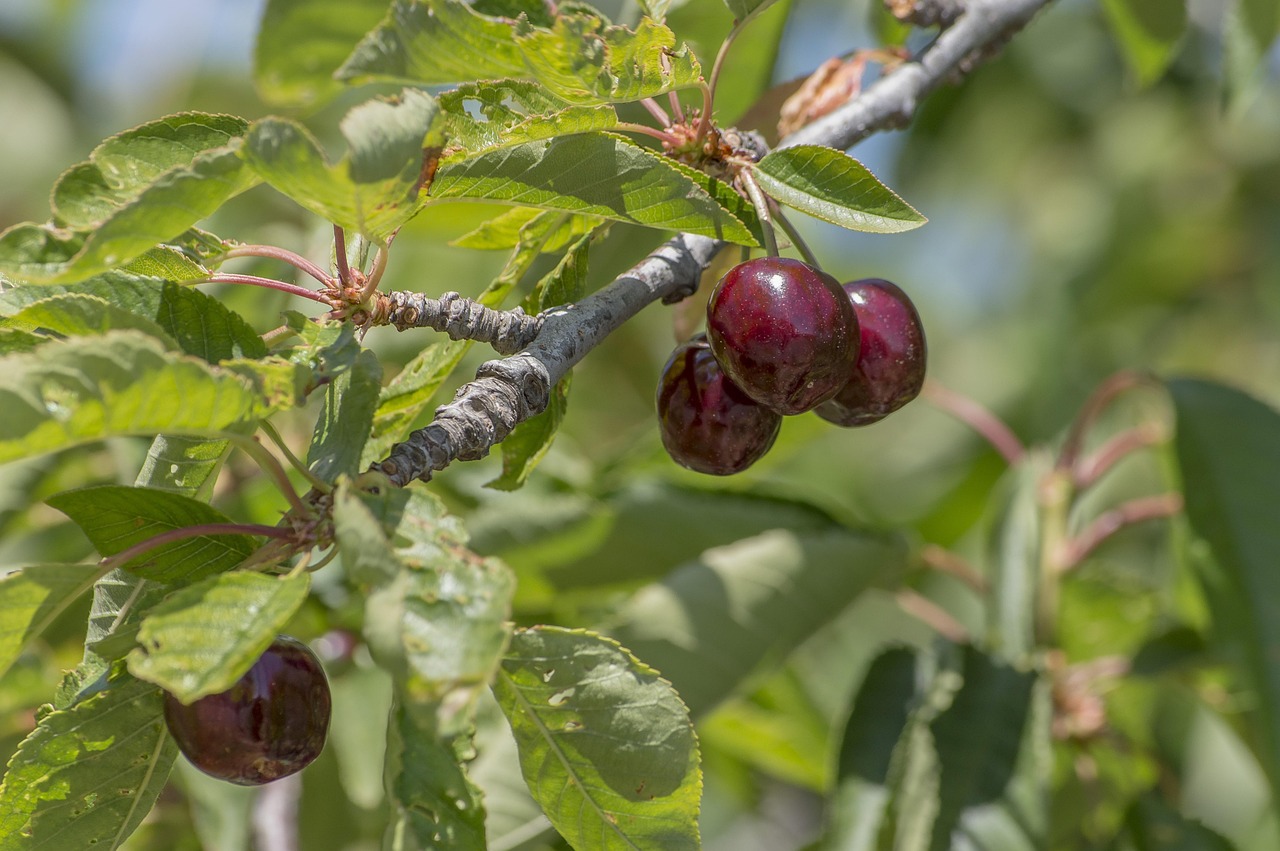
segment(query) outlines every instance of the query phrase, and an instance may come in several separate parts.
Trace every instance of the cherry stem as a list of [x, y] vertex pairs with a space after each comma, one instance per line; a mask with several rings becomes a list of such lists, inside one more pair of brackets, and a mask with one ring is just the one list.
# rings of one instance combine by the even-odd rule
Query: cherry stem
[[319, 292], [304, 287], [254, 275], [215, 273], [205, 278], [188, 282], [193, 284], [208, 283], [219, 283], [249, 285], [273, 289], [321, 303], [327, 306], [331, 306], [329, 299]]
[[365, 301], [377, 291], [388, 262], [389, 252], [386, 245], [379, 247], [375, 255], [373, 266], [363, 288], [360, 293], [361, 301]]
[[709, 80], [703, 85], [704, 105], [697, 132], [696, 139], [700, 143], [709, 131], [713, 106], [714, 94], [729, 49], [744, 26], [745, 20], [735, 20], [734, 24], [722, 43], [717, 53]]
[[1075, 486], [1079, 489], [1087, 488], [1095, 483], [1119, 462], [1136, 451], [1163, 443], [1167, 438], [1167, 433], [1160, 425], [1148, 422], [1122, 432], [1114, 436], [1094, 452], [1079, 460], [1073, 470]]
[[283, 467], [275, 457], [261, 445], [256, 436], [233, 438], [233, 442], [254, 459], [258, 466], [272, 478], [280, 491], [284, 494], [293, 509], [302, 516], [310, 516], [312, 512], [297, 493]]
[[173, 529], [160, 533], [101, 560], [100, 566], [114, 568], [127, 563], [141, 555], [166, 544], [195, 537], [225, 535], [250, 535], [284, 539], [288, 538], [291, 534], [287, 529], [256, 524], [222, 523], [209, 523]]
[[1150, 376], [1132, 371], [1122, 371], [1112, 375], [1099, 384], [1083, 405], [1072, 424], [1064, 441], [1056, 466], [1063, 469], [1074, 468], [1081, 452], [1086, 434], [1102, 413], [1119, 396], [1127, 391], [1151, 382]]
[[657, 139], [669, 145], [674, 146], [679, 145], [679, 139], [670, 133], [640, 124], [628, 122], [617, 122], [612, 129], [644, 135]]
[[1173, 492], [1134, 499], [1101, 514], [1078, 535], [1066, 542], [1059, 551], [1055, 566], [1059, 572], [1066, 572], [1076, 567], [1102, 543], [1124, 528], [1145, 521], [1170, 517], [1177, 514], [1183, 509], [1184, 502], [1181, 493]]
[[307, 274], [323, 285], [332, 286], [334, 282], [331, 277], [309, 260], [289, 250], [275, 246], [263, 245], [238, 245], [223, 254], [224, 260], [239, 257], [263, 257], [280, 260]]
[[673, 90], [668, 92], [668, 97], [672, 112], [672, 114], [678, 122], [685, 123], [686, 119], [683, 109], [676, 91]]
[[770, 204], [774, 220], [779, 224], [793, 244], [811, 266], [821, 267], [814, 253], [795, 227], [785, 215], [778, 205], [770, 199]]
[[768, 199], [757, 183], [749, 168], [744, 168], [739, 174], [739, 181], [745, 190], [755, 209], [760, 220], [765, 249], [770, 256], [775, 257], [779, 256], [778, 248], [772, 220], [769, 210]]
[[672, 123], [670, 117], [656, 101], [651, 97], [642, 98], [640, 103], [654, 118], [663, 127], [669, 127]]
[[990, 411], [972, 399], [946, 388], [933, 379], [927, 379], [920, 395], [934, 405], [969, 426], [989, 443], [1004, 459], [1010, 466], [1017, 465], [1025, 455], [1026, 449], [1011, 429]]
[[957, 554], [938, 545], [931, 544], [925, 546], [919, 554], [921, 559], [929, 568], [957, 579], [979, 594], [984, 594], [988, 587], [985, 578], [963, 558]]
[[274, 426], [268, 420], [261, 420], [258, 425], [263, 432], [283, 454], [290, 465], [308, 480], [312, 487], [323, 493], [331, 492], [331, 486], [317, 476], [295, 455]]
[[900, 608], [906, 613], [926, 624], [943, 637], [956, 644], [966, 644], [972, 639], [968, 629], [946, 610], [930, 599], [909, 588], [900, 588], [895, 593], [895, 599]]
[[345, 233], [341, 227], [335, 224], [333, 228], [334, 234], [334, 246], [335, 262], [339, 278], [343, 285], [349, 285], [351, 281], [351, 271], [347, 259]]

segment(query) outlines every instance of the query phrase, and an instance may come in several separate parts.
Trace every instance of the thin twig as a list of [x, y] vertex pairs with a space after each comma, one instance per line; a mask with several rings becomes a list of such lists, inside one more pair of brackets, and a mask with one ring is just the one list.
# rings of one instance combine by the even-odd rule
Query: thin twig
[[680, 140], [671, 133], [645, 125], [629, 122], [616, 122], [611, 129], [644, 135], [660, 140], [665, 144], [674, 146], [679, 144]]
[[1117, 434], [1092, 453], [1079, 460], [1073, 471], [1075, 486], [1079, 489], [1084, 489], [1094, 484], [1120, 461], [1137, 451], [1165, 442], [1169, 438], [1166, 430], [1156, 423], [1148, 422]]
[[657, 102], [651, 97], [645, 97], [638, 102], [658, 121], [661, 127], [667, 127], [671, 126], [672, 122], [669, 116]]
[[1025, 447], [1009, 427], [991, 412], [974, 400], [946, 388], [933, 379], [927, 379], [923, 387], [921, 397], [967, 425], [986, 440], [1004, 459], [1011, 466], [1019, 463], [1025, 455]]
[[965, 644], [972, 640], [968, 629], [938, 604], [909, 588], [901, 588], [895, 592], [895, 599], [900, 608], [906, 613], [926, 624], [943, 637], [956, 644]]
[[277, 487], [286, 498], [298, 516], [308, 516], [310, 510], [294, 487], [283, 467], [275, 457], [263, 447], [256, 436], [232, 437], [233, 443], [239, 447], [254, 460], [257, 465], [274, 481]]
[[282, 453], [290, 465], [308, 480], [311, 486], [322, 493], [328, 493], [332, 489], [330, 485], [315, 475], [303, 461], [296, 456], [275, 427], [267, 420], [259, 420], [259, 427]]
[[923, 547], [920, 553], [921, 560], [932, 569], [951, 576], [957, 579], [979, 594], [985, 593], [987, 589], [986, 579], [962, 557], [955, 553], [937, 545], [930, 544]]
[[671, 113], [677, 122], [685, 124], [686, 118], [676, 90], [668, 91], [668, 97], [671, 108]]
[[273, 289], [315, 301], [328, 306], [332, 304], [329, 298], [317, 291], [296, 285], [258, 276], [242, 274], [215, 273], [207, 277], [190, 281], [191, 284], [216, 283], [247, 285]]
[[1110, 376], [1097, 386], [1086, 400], [1071, 425], [1065, 438], [1056, 465], [1061, 469], [1074, 468], [1080, 455], [1087, 432], [1094, 424], [1105, 409], [1111, 405], [1117, 397], [1129, 390], [1151, 382], [1151, 377], [1133, 371], [1121, 371]]

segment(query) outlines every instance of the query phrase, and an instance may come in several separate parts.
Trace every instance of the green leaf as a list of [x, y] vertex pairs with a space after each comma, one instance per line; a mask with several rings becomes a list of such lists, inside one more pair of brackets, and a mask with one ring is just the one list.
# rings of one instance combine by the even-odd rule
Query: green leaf
[[166, 351], [156, 341], [133, 332], [114, 331], [97, 338], [51, 342], [32, 353], [6, 356], [0, 376], [0, 406], [6, 413], [0, 420], [0, 462], [41, 454], [112, 436], [167, 432], [212, 437], [244, 430], [258, 419], [294, 403], [297, 395], [288, 384], [292, 374], [263, 365], [238, 364], [235, 372]]
[[218, 300], [192, 288], [120, 271], [111, 271], [76, 284], [60, 285], [20, 286], [0, 294], [0, 316], [13, 316], [25, 308], [42, 300], [61, 295], [76, 295], [96, 298], [153, 322], [185, 352], [214, 363], [234, 358], [263, 358], [268, 352], [261, 339], [247, 321], [221, 304]]
[[361, 455], [366, 440], [370, 433], [381, 390], [382, 369], [375, 354], [370, 350], [361, 351], [352, 369], [344, 372], [326, 386], [324, 404], [316, 424], [307, 458], [308, 468], [324, 481], [334, 481], [339, 474], [354, 475], [359, 472]]
[[1149, 86], [1161, 77], [1174, 57], [1186, 28], [1187, 20], [1185, 0], [1103, 0], [1102, 6], [1128, 66], [1138, 84], [1143, 87]]
[[926, 219], [883, 184], [861, 163], [841, 151], [816, 145], [801, 145], [771, 152], [755, 165], [753, 173], [764, 191], [778, 201], [815, 217], [849, 229], [879, 233], [896, 233], [913, 229], [925, 223]]
[[1048, 452], [1038, 451], [1029, 454], [1018, 464], [1009, 469], [990, 502], [992, 510], [987, 535], [988, 562], [991, 572], [988, 581], [991, 592], [991, 603], [987, 608], [987, 645], [1004, 659], [1020, 663], [1030, 660], [1037, 651], [1035, 622], [1040, 582], [1041, 517], [1040, 498], [1042, 483], [1055, 462]]
[[578, 7], [572, 12], [560, 12], [550, 30], [517, 23], [515, 38], [533, 77], [556, 95], [572, 103], [586, 104], [628, 102], [698, 85], [702, 79], [698, 62], [686, 45], [676, 46], [675, 36], [669, 28], [647, 17], [640, 20], [635, 31], [619, 26], [612, 26], [599, 14]]
[[1181, 379], [1168, 382], [1176, 413], [1175, 451], [1181, 474], [1187, 517], [1195, 534], [1208, 544], [1214, 559], [1203, 559], [1199, 578], [1214, 614], [1218, 641], [1227, 640], [1243, 662], [1234, 668], [1252, 693], [1248, 709], [1240, 717], [1251, 732], [1254, 749], [1275, 791], [1280, 789], [1280, 629], [1280, 575], [1275, 568], [1275, 556], [1280, 550], [1280, 527], [1275, 522], [1273, 509], [1280, 497], [1280, 412], [1237, 390], [1207, 381]]
[[[49, 505], [63, 512], [77, 524], [103, 556], [113, 555], [161, 533], [191, 526], [213, 523], [232, 523], [231, 519], [204, 502], [175, 493], [150, 488], [104, 485], [86, 487], [57, 494], [47, 500]], [[229, 570], [245, 560], [255, 549], [255, 540], [247, 535], [206, 535], [164, 544], [119, 566], [144, 578], [166, 583], [194, 581]]]
[[1235, 851], [1236, 846], [1219, 834], [1197, 821], [1185, 816], [1169, 805], [1154, 789], [1135, 800], [1126, 813], [1124, 827], [1112, 851]]
[[210, 273], [209, 269], [174, 245], [159, 245], [134, 259], [121, 267], [121, 271], [145, 277], [149, 277], [179, 283], [204, 280]]
[[665, 19], [666, 13], [670, 7], [673, 0], [638, 0], [642, 13], [648, 17], [656, 21], [661, 21]]
[[309, 104], [326, 99], [342, 91], [343, 86], [334, 79], [334, 74], [362, 37], [379, 22], [387, 7], [385, 0], [269, 0], [264, 11], [255, 46], [254, 61], [254, 81], [259, 94], [269, 103], [293, 105]]
[[652, 227], [696, 233], [743, 244], [754, 244], [754, 239], [744, 225], [725, 211], [695, 182], [660, 157], [617, 136], [590, 133], [533, 142], [472, 157], [442, 161], [430, 189], [431, 199], [468, 198], [593, 215]]
[[33, 303], [15, 314], [0, 321], [4, 327], [22, 329], [59, 337], [91, 336], [113, 330], [135, 330], [156, 338], [167, 346], [176, 346], [159, 324], [153, 320], [108, 303], [105, 299], [93, 295], [68, 293], [53, 296]]
[[[963, 647], [963, 683], [948, 708], [933, 721], [932, 728], [940, 772], [938, 796], [939, 808], [933, 828], [932, 851], [945, 851], [954, 847], [953, 831], [963, 829], [969, 816], [981, 817], [983, 809], [998, 806], [1017, 770], [1037, 679], [1035, 672], [1017, 670], [971, 646]], [[1032, 814], [1024, 813], [1024, 829], [1032, 829]], [[1048, 778], [1043, 776], [1037, 779], [1047, 787]]]
[[[503, 473], [486, 486], [502, 490], [515, 490], [522, 486], [532, 471], [546, 454], [565, 416], [572, 373], [570, 372], [553, 388], [546, 410], [534, 417], [519, 424], [502, 444]], [[554, 269], [539, 282], [524, 304], [526, 313], [534, 314], [581, 298], [586, 289], [587, 259], [590, 235], [581, 238]]]
[[445, 133], [450, 145], [459, 147], [472, 155], [491, 150], [563, 135], [609, 129], [617, 124], [616, 112], [608, 105], [575, 106], [567, 103], [537, 83], [518, 80], [500, 80], [465, 84], [440, 96], [440, 106], [445, 116]]
[[82, 280], [107, 269], [127, 263], [161, 243], [178, 236], [232, 197], [256, 184], [257, 178], [244, 167], [235, 150], [246, 126], [240, 118], [186, 112], [155, 121], [110, 138], [97, 147], [87, 161], [71, 168], [61, 177], [53, 192], [54, 222], [47, 225], [19, 224], [0, 234], [0, 271], [22, 279], [40, 282], [64, 282]]
[[1233, 104], [1238, 107], [1248, 102], [1252, 94], [1257, 91], [1262, 67], [1268, 51], [1280, 33], [1280, 8], [1271, 0], [1239, 0], [1228, 7], [1223, 34], [1225, 53], [1223, 64], [1228, 92]]
[[733, 15], [737, 22], [742, 23], [758, 15], [778, 0], [724, 0], [725, 4]]
[[227, 691], [255, 663], [306, 599], [310, 586], [310, 574], [276, 577], [253, 572], [239, 571], [210, 577], [171, 594], [145, 617], [137, 634], [138, 647], [128, 655], [129, 672], [138, 678], [157, 684], [187, 705], [203, 696]]
[[493, 689], [512, 726], [519, 750], [521, 769], [529, 788], [557, 830], [576, 849], [695, 849], [700, 847], [697, 822], [702, 783], [697, 742], [687, 709], [668, 683], [615, 642], [587, 631], [539, 627], [516, 632]]
[[28, 642], [40, 634], [67, 606], [92, 587], [103, 571], [95, 565], [56, 564], [27, 567], [11, 572], [0, 578], [0, 675], [4, 674], [17, 659]]
[[917, 688], [917, 660], [914, 652], [905, 648], [894, 648], [884, 652], [873, 661], [862, 682], [845, 727], [840, 746], [836, 784], [826, 810], [827, 826], [821, 847], [846, 851], [875, 851], [880, 830], [885, 820], [890, 799], [892, 758], [899, 741], [906, 731]]
[[460, 0], [394, 0], [381, 24], [361, 41], [336, 73], [337, 79], [350, 83], [366, 82], [372, 79], [391, 79], [427, 84], [436, 84], [523, 76], [527, 73], [523, 57], [514, 41], [512, 21], [479, 13]]
[[468, 249], [495, 250], [515, 248], [520, 242], [521, 234], [527, 224], [538, 228], [536, 221], [541, 217], [560, 222], [555, 231], [539, 249], [544, 253], [553, 253], [560, 250], [581, 236], [594, 231], [604, 221], [597, 217], [569, 215], [527, 207], [513, 207], [469, 232], [451, 241], [451, 245]]
[[9, 851], [84, 849], [91, 847], [108, 851], [119, 848], [146, 815], [163, 788], [177, 751], [165, 728], [161, 691], [121, 673], [108, 681], [106, 688], [68, 709], [47, 713], [11, 759], [0, 792], [0, 850]]
[[818, 532], [798, 533], [777, 529], [705, 553], [700, 560], [676, 570], [663, 582], [640, 589], [621, 609], [606, 631], [662, 672], [672, 682], [695, 714], [709, 710], [747, 680], [766, 660], [782, 658], [871, 586], [896, 582], [905, 566], [906, 554], [902, 542], [834, 526]]
[[407, 88], [394, 98], [372, 100], [352, 108], [341, 121], [341, 131], [349, 146], [348, 155], [331, 166], [317, 140], [299, 122], [270, 116], [253, 123], [241, 152], [246, 160], [269, 184], [310, 211], [338, 225], [382, 243], [415, 213], [424, 168], [425, 148], [435, 144], [433, 129], [437, 123], [438, 109], [435, 99], [423, 91]]

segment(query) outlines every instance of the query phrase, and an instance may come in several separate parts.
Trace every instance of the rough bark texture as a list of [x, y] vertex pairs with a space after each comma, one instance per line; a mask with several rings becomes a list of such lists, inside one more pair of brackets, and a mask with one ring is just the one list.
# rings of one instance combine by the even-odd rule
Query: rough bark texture
[[[483, 457], [520, 422], [545, 410], [551, 388], [596, 345], [650, 303], [676, 301], [695, 290], [701, 274], [724, 243], [705, 237], [682, 234], [664, 244], [621, 277], [577, 303], [547, 313], [531, 344], [514, 356], [485, 363], [477, 370], [477, 380], [460, 388], [452, 402], [437, 409], [434, 421], [395, 446], [386, 460], [374, 465], [400, 487], [416, 479], [425, 480], [455, 459], [470, 460]], [[1050, 0], [969, 0], [964, 11], [931, 45], [842, 107], [783, 139], [779, 147], [813, 143], [845, 150], [878, 130], [906, 126], [922, 98], [937, 87], [960, 78], [993, 54]]]
[[379, 296], [370, 314], [369, 324], [373, 326], [390, 325], [401, 331], [426, 327], [445, 332], [454, 340], [468, 339], [489, 344], [500, 354], [511, 355], [523, 349], [537, 337], [541, 324], [541, 317], [527, 315], [518, 307], [511, 310], [494, 310], [455, 292], [445, 292], [435, 299], [424, 293], [397, 291]]

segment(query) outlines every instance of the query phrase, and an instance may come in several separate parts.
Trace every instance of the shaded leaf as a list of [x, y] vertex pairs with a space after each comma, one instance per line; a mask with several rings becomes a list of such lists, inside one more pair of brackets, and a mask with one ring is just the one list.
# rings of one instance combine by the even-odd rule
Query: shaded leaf
[[0, 850], [11, 851], [100, 848], [106, 851], [117, 849], [145, 817], [164, 786], [177, 751], [164, 725], [161, 690], [121, 673], [111, 678], [105, 688], [70, 708], [45, 714], [11, 759], [0, 792]]
[[329, 163], [318, 141], [299, 122], [271, 116], [253, 123], [242, 150], [245, 161], [273, 187], [312, 212], [344, 228], [361, 233], [381, 243], [414, 214], [424, 166], [424, 147], [430, 146], [439, 110], [433, 97], [419, 90], [406, 89], [393, 99], [374, 99], [351, 109], [341, 122], [341, 130], [350, 152], [336, 164]]
[[0, 422], [0, 462], [33, 456], [116, 435], [154, 434], [163, 431], [210, 437], [247, 428], [260, 417], [295, 403], [297, 389], [292, 371], [257, 362], [238, 362], [234, 372], [164, 350], [158, 342], [133, 332], [113, 331], [100, 337], [51, 342], [32, 353], [6, 356], [0, 380], [0, 406], [7, 412]]
[[901, 541], [832, 526], [819, 532], [797, 533], [776, 529], [705, 553], [700, 560], [676, 570], [663, 582], [640, 589], [621, 609], [605, 630], [669, 678], [694, 713], [706, 712], [750, 677], [765, 661], [782, 658], [869, 587], [894, 582], [905, 566], [906, 554]]
[[307, 458], [308, 468], [323, 481], [334, 481], [339, 474], [354, 475], [359, 471], [361, 454], [370, 432], [381, 389], [382, 369], [375, 354], [370, 350], [361, 351], [353, 366], [327, 385], [323, 407], [317, 420]]
[[743, 224], [719, 206], [696, 182], [668, 164], [667, 160], [617, 136], [591, 133], [533, 142], [463, 159], [446, 159], [440, 166], [430, 190], [431, 199], [468, 198], [593, 215], [647, 226], [701, 234], [743, 244], [755, 242]]
[[813, 216], [849, 229], [881, 233], [894, 233], [915, 229], [927, 220], [883, 184], [859, 162], [841, 151], [816, 145], [802, 145], [770, 152], [754, 167], [753, 172], [764, 191], [778, 201]]
[[577, 849], [695, 849], [700, 847], [697, 823], [701, 785], [700, 755], [688, 711], [669, 684], [615, 642], [587, 631], [539, 627], [516, 632], [493, 689], [513, 728], [526, 782], [557, 830]]
[[342, 90], [342, 85], [334, 79], [334, 74], [361, 38], [379, 22], [388, 6], [385, 0], [268, 0], [263, 14], [254, 51], [254, 81], [259, 94], [269, 103], [297, 105], [313, 103], [331, 97]]
[[744, 22], [758, 15], [778, 0], [723, 0], [737, 22]]
[[[199, 524], [233, 522], [206, 503], [178, 494], [147, 488], [104, 485], [86, 487], [57, 494], [47, 500], [48, 504], [66, 514], [77, 524], [103, 556], [113, 555], [161, 533]], [[192, 581], [231, 569], [254, 551], [254, 539], [246, 535], [207, 535], [163, 544], [120, 566], [141, 577], [161, 582]]]
[[1153, 790], [1134, 801], [1127, 811], [1122, 832], [1111, 851], [1234, 851], [1236, 846], [1222, 836], [1199, 822], [1183, 815], [1171, 807]]
[[992, 515], [989, 521], [987, 548], [991, 574], [988, 578], [992, 599], [987, 611], [987, 643], [995, 653], [1008, 660], [1019, 662], [1029, 660], [1036, 651], [1035, 624], [1040, 577], [1041, 520], [1039, 498], [1041, 483], [1055, 461], [1047, 452], [1032, 452], [1008, 471], [991, 501]]
[[1214, 559], [1203, 559], [1199, 579], [1215, 616], [1215, 630], [1241, 655], [1242, 665], [1235, 666], [1253, 693], [1252, 709], [1241, 716], [1252, 735], [1252, 746], [1274, 789], [1280, 789], [1280, 607], [1280, 577], [1275, 568], [1275, 555], [1280, 549], [1280, 526], [1275, 523], [1274, 508], [1280, 498], [1280, 412], [1237, 390], [1207, 381], [1183, 379], [1168, 382], [1176, 413], [1175, 452], [1181, 473], [1187, 518], [1196, 535], [1208, 544]]
[[310, 574], [280, 577], [239, 570], [211, 577], [170, 594], [143, 619], [137, 634], [138, 647], [128, 655], [129, 673], [160, 686], [187, 705], [203, 696], [227, 691], [257, 661], [306, 599], [310, 586]]
[[472, 154], [563, 135], [609, 129], [617, 124], [617, 116], [612, 107], [601, 105], [579, 106], [569, 104], [537, 83], [519, 80], [499, 80], [465, 84], [440, 96], [440, 105], [445, 117], [445, 132], [450, 146], [456, 146]]
[[28, 643], [42, 632], [66, 607], [91, 588], [103, 571], [95, 565], [56, 564], [27, 567], [9, 573], [0, 578], [0, 675], [7, 671]]
[[5, 327], [45, 333], [45, 339], [72, 336], [89, 336], [113, 330], [136, 330], [155, 338], [167, 346], [176, 346], [159, 324], [148, 318], [110, 304], [106, 300], [92, 295], [68, 293], [49, 297], [33, 303], [1, 321]]
[[1174, 57], [1187, 25], [1186, 6], [1184, 0], [1103, 0], [1102, 7], [1131, 72], [1140, 86], [1148, 86], [1161, 77]]
[[602, 224], [603, 219], [590, 216], [570, 215], [528, 207], [513, 207], [495, 218], [483, 223], [474, 230], [451, 241], [451, 245], [464, 248], [487, 250], [513, 248], [519, 244], [526, 227], [541, 232], [542, 221], [555, 221], [559, 223], [556, 228], [539, 247], [542, 253], [554, 253], [584, 235], [591, 232]]

